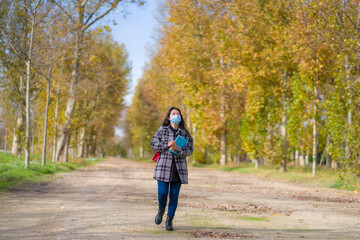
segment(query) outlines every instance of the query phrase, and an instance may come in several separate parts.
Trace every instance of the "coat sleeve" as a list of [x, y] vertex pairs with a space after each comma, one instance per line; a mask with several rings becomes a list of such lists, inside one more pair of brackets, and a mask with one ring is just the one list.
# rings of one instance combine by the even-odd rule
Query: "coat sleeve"
[[161, 133], [163, 130], [163, 128], [161, 126], [155, 133], [152, 139], [151, 146], [151, 148], [155, 151], [160, 152], [167, 151], [168, 149], [168, 145], [167, 139], [162, 139], [161, 137]]
[[191, 136], [189, 136], [189, 138], [188, 142], [185, 147], [181, 148], [180, 147], [179, 153], [180, 157], [186, 157], [190, 156], [193, 152], [193, 140]]

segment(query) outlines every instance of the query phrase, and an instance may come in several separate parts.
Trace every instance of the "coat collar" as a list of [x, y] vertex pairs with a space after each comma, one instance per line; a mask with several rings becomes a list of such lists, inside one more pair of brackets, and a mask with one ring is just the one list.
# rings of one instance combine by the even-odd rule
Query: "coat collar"
[[[176, 133], [186, 134], [185, 133], [185, 131], [180, 127], [179, 126]], [[171, 125], [169, 123], [169, 125], [165, 127], [168, 128], [171, 132]]]

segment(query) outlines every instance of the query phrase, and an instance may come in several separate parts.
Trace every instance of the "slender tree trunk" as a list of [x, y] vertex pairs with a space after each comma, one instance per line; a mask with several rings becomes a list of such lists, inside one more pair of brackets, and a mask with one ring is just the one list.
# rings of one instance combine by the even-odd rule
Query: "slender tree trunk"
[[144, 149], [141, 143], [140, 147], [139, 152], [140, 150], [140, 158], [143, 158], [144, 156]]
[[16, 127], [14, 131], [14, 135], [12, 147], [12, 155], [17, 156], [21, 156], [22, 152], [21, 144], [22, 146], [21, 136], [24, 130], [24, 119], [25, 117], [22, 111], [23, 110], [19, 110]]
[[5, 157], [7, 154], [7, 129], [5, 126]]
[[67, 134], [67, 139], [65, 141], [66, 145], [64, 147], [64, 154], [62, 155], [61, 162], [68, 162], [68, 155], [70, 142], [71, 134], [71, 132], [68, 136]]
[[255, 169], [258, 169], [259, 164], [259, 160], [256, 158], [255, 160], [254, 158], [255, 165]]
[[287, 121], [286, 108], [287, 110], [286, 103], [286, 97], [287, 79], [287, 73], [285, 70], [284, 79], [284, 84], [283, 89], [284, 87], [283, 104], [282, 123], [281, 127], [282, 139], [282, 160], [280, 168], [281, 173], [286, 171], [287, 159]]
[[25, 122], [25, 102], [23, 98], [25, 94], [25, 84], [24, 77], [21, 73], [20, 78], [20, 80], [19, 85], [20, 85], [19, 89], [21, 101], [20, 99], [19, 104], [19, 108], [17, 114], [17, 123], [16, 127], [14, 131], [14, 135], [11, 153], [15, 156], [21, 156], [22, 152], [22, 136], [24, 132]]
[[46, 105], [45, 116], [44, 131], [43, 144], [42, 161], [42, 165], [45, 165], [46, 163], [46, 150], [47, 134], [48, 116], [48, 112], [50, 99], [50, 95], [51, 81], [52, 80], [48, 79], [47, 84], [47, 98]]
[[82, 41], [83, 31], [82, 27], [84, 14], [84, 7], [79, 5], [79, 12], [77, 22], [77, 27], [75, 35], [75, 44], [74, 59], [74, 63], [70, 85], [68, 101], [67, 102], [65, 114], [65, 122], [61, 128], [61, 131], [57, 148], [56, 157], [57, 160], [62, 159], [67, 159], [67, 156], [64, 156], [64, 154], [68, 154], [68, 150], [64, 149], [70, 144], [66, 141], [70, 141], [71, 128], [71, 124], [75, 107], [76, 102], [77, 88], [79, 77], [79, 67], [81, 52]]
[[35, 141], [35, 137], [36, 125], [34, 124], [32, 128], [32, 132], [31, 136], [32, 140], [31, 153], [32, 154], [34, 154], [34, 149]]
[[305, 159], [304, 150], [305, 149], [301, 148], [301, 156], [299, 158], [299, 165], [303, 167], [305, 166]]
[[31, 63], [32, 57], [33, 43], [33, 39], [35, 24], [35, 17], [33, 16], [30, 35], [29, 43], [28, 58], [26, 61], [26, 138], [25, 159], [25, 168], [29, 168], [30, 156], [30, 96], [31, 76], [31, 67], [32, 61]]
[[315, 94], [314, 103], [314, 109], [313, 126], [313, 160], [312, 171], [312, 175], [314, 176], [316, 175], [317, 161], [317, 117], [316, 119], [317, 111], [317, 106], [316, 102], [317, 98], [317, 89], [315, 85], [314, 90], [314, 96]]
[[325, 156], [325, 152], [327, 151], [324, 150], [319, 163], [318, 166], [320, 167], [323, 163], [324, 158]]
[[[349, 139], [350, 129], [352, 125], [352, 98], [351, 89], [350, 87], [347, 94], [348, 96], [348, 100], [349, 110], [347, 116], [348, 127], [347, 128], [347, 135], [348, 135], [346, 139], [345, 154], [346, 161], [348, 162], [349, 158], [350, 158]], [[348, 86], [351, 84], [350, 81], [350, 71], [349, 58], [347, 54], [345, 57], [345, 62], [344, 66], [346, 74], [346, 82]]]
[[84, 156], [85, 138], [86, 140], [86, 126], [84, 126], [81, 128], [80, 137], [80, 142], [78, 150], [78, 154], [77, 157], [79, 158], [83, 158]]
[[[221, 121], [224, 121], [224, 123], [221, 130], [220, 145], [220, 165], [224, 166], [225, 165], [227, 164], [227, 129], [226, 110], [226, 103], [225, 90], [223, 80], [221, 80], [221, 87], [222, 85], [221, 93], [220, 102], [221, 100], [220, 111], [220, 115]], [[226, 68], [230, 68], [227, 66], [225, 66], [224, 61], [222, 57], [220, 57], [220, 68], [222, 72], [227, 71]], [[214, 62], [213, 65], [215, 66]]]
[[336, 161], [332, 160], [331, 163], [331, 168], [333, 169], [337, 169], [338, 165]]
[[220, 149], [220, 165], [225, 166], [227, 162], [227, 132], [226, 128], [225, 128], [221, 130]]
[[295, 165], [298, 166], [299, 166], [299, 151], [297, 150], [295, 150], [295, 158], [294, 156], [295, 160]]
[[57, 160], [56, 158], [57, 146], [57, 133], [58, 127], [57, 122], [58, 118], [59, 106], [59, 100], [60, 88], [60, 84], [62, 76], [64, 60], [64, 56], [62, 59], [62, 63], [61, 67], [58, 81], [57, 85], [56, 98], [56, 102], [55, 119], [55, 127], [54, 136], [53, 153], [53, 162], [54, 164]]
[[325, 145], [327, 145], [325, 149], [326, 153], [326, 166], [329, 168], [331, 168], [331, 157], [329, 153], [329, 146], [331, 138], [331, 136], [329, 133], [327, 136], [327, 141], [326, 139], [327, 144]]

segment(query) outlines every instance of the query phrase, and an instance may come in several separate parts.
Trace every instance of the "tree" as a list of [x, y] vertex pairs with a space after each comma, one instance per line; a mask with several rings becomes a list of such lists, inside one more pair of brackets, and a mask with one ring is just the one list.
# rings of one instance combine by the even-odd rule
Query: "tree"
[[[86, 0], [80, 0], [70, 3], [63, 1], [52, 0], [53, 3], [60, 9], [70, 22], [70, 24], [73, 28], [74, 38], [74, 62], [70, 84], [69, 95], [67, 102], [65, 114], [66, 121], [61, 127], [60, 131], [61, 131], [59, 138], [56, 157], [58, 162], [60, 158], [66, 162], [67, 160], [67, 149], [69, 145], [71, 130], [71, 125], [76, 102], [77, 90], [79, 79], [79, 68], [82, 55], [83, 41], [84, 33], [93, 25], [116, 8], [122, 0], [116, 0], [96, 1], [94, 2]], [[140, 1], [132, 1], [136, 3]]]

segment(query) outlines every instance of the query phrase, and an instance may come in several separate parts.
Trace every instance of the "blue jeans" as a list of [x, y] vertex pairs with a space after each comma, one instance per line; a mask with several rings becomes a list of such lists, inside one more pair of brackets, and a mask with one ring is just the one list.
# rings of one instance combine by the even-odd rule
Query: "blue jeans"
[[168, 207], [168, 211], [167, 215], [171, 217], [175, 217], [175, 212], [177, 207], [179, 194], [181, 185], [181, 181], [173, 182], [169, 183], [169, 182], [156, 181], [158, 182], [158, 195], [159, 207], [162, 208], [166, 208], [167, 198], [169, 194], [169, 185], [170, 187], [170, 198]]

